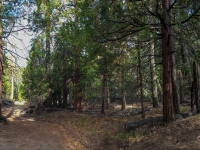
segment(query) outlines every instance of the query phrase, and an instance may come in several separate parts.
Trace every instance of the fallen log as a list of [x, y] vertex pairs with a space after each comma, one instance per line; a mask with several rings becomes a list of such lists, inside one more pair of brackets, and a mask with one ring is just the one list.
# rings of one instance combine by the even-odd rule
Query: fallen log
[[82, 112], [100, 112], [102, 110], [85, 110]]
[[148, 125], [160, 122], [163, 120], [163, 116], [160, 116], [156, 117], [152, 118], [152, 117], [147, 119], [141, 120], [134, 122], [126, 122], [124, 125], [124, 130], [129, 131], [130, 130], [134, 130], [139, 127], [146, 125]]
[[[130, 115], [133, 115], [131, 116], [135, 115], [143, 113], [142, 112], [142, 108], [135, 108], [137, 109], [132, 109], [132, 112], [130, 112]], [[150, 108], [145, 107], [144, 110], [145, 112], [150, 110]]]
[[43, 108], [44, 110], [49, 111], [67, 111], [72, 112], [74, 110], [72, 109], [66, 109], [52, 108]]
[[11, 101], [3, 100], [2, 99], [2, 103], [5, 105], [11, 106], [12, 104], [12, 102]]

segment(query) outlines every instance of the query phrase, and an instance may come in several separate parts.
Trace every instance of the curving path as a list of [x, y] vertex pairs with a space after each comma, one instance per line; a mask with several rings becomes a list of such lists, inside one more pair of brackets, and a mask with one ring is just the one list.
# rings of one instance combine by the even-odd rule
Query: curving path
[[4, 107], [3, 110], [4, 116], [6, 116], [8, 121], [8, 125], [4, 124], [0, 121], [0, 150], [63, 150], [84, 149], [84, 147], [81, 147], [80, 144], [75, 141], [75, 140], [68, 136], [62, 126], [55, 124], [45, 122], [37, 121], [32, 118], [22, 117], [21, 114], [22, 106], [16, 106], [16, 105], [12, 107]]

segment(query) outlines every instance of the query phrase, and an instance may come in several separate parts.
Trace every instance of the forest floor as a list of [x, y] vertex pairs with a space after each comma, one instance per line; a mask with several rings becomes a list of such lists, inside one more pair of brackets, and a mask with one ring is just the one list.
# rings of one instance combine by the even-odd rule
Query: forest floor
[[[25, 105], [16, 105], [7, 107], [3, 107], [3, 113], [7, 118], [8, 124], [0, 123], [0, 149], [3, 150], [102, 150], [121, 150], [125, 149], [132, 150], [143, 150], [147, 149], [152, 150], [165, 150], [181, 149], [188, 150], [190, 149], [195, 150], [200, 149], [200, 116], [198, 115], [177, 120], [169, 124], [159, 123], [148, 124], [131, 131], [124, 131], [124, 124], [127, 122], [137, 121], [141, 120], [141, 114], [134, 115], [130, 115], [131, 110], [139, 108], [139, 104], [135, 104], [133, 105], [129, 105], [126, 112], [120, 110], [120, 105], [115, 105], [106, 110], [106, 115], [100, 114], [100, 109], [98, 106], [91, 108], [89, 111], [79, 114], [69, 111], [46, 111], [42, 110], [29, 114], [25, 114], [24, 111]], [[150, 104], [146, 102], [145, 106], [150, 109], [146, 112], [146, 118], [152, 117], [161, 116], [162, 112], [162, 106], [156, 109], [152, 108]], [[181, 106], [181, 111], [186, 113], [189, 109], [189, 106]]]

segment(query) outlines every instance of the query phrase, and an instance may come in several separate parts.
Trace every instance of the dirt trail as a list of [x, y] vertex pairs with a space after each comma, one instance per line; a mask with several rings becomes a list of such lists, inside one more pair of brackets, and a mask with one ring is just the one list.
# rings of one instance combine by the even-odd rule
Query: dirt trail
[[4, 107], [3, 110], [4, 116], [8, 116], [8, 125], [6, 125], [2, 123], [0, 123], [0, 149], [3, 150], [19, 150], [17, 149], [24, 150], [63, 150], [84, 149], [84, 147], [81, 147], [81, 144], [77, 142], [72, 138], [68, 136], [62, 126], [55, 124], [44, 122], [38, 121], [33, 118], [29, 117], [23, 117], [21, 116], [22, 106], [15, 106], [13, 107]]

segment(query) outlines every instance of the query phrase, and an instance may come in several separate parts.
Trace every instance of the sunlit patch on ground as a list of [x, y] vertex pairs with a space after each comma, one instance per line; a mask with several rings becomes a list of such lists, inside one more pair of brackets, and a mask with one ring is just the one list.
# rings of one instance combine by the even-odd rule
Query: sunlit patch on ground
[[25, 104], [27, 102], [25, 101], [20, 101], [22, 102], [18, 101], [15, 101], [14, 104], [17, 105], [21, 106]]

